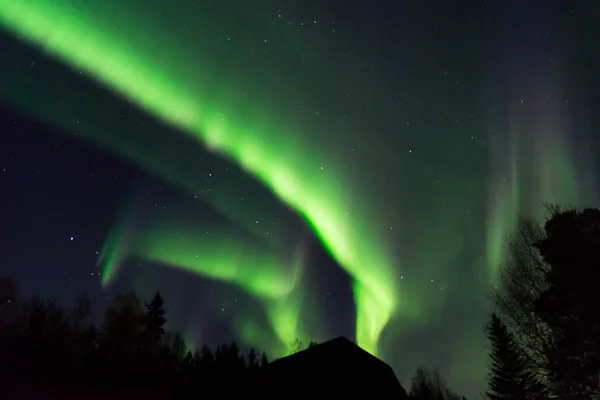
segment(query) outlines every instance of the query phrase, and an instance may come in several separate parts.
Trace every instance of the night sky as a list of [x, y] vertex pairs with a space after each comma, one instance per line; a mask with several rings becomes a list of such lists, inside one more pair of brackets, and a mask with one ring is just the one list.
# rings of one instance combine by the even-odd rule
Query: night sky
[[505, 254], [505, 241], [520, 216], [544, 218], [544, 202], [598, 207], [600, 162], [600, 101], [594, 88], [600, 88], [597, 21], [600, 3], [589, 1], [319, 1], [60, 0], [0, 0], [0, 222], [0, 273], [13, 275], [24, 295], [54, 296], [65, 303], [84, 291], [92, 296], [98, 317], [116, 292], [134, 289], [144, 300], [160, 289], [167, 303], [170, 329], [180, 329], [191, 346], [234, 340], [281, 356], [293, 338], [318, 341], [344, 335], [391, 364], [404, 385], [416, 366], [438, 367], [454, 390], [469, 397], [484, 390], [488, 351], [481, 328], [491, 307], [486, 297]]

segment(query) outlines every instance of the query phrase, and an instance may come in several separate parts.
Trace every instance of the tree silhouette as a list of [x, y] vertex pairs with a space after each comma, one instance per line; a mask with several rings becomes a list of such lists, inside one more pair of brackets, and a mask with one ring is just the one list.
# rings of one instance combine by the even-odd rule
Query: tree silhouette
[[267, 365], [269, 363], [268, 358], [266, 352], [263, 352], [261, 358], [260, 365], [263, 367]]
[[434, 369], [432, 373], [426, 368], [420, 367], [415, 370], [415, 374], [411, 379], [411, 387], [409, 391], [409, 398], [412, 400], [459, 400], [461, 397], [448, 388], [445, 381], [437, 369]]
[[164, 326], [167, 321], [166, 316], [166, 311], [164, 308], [164, 302], [160, 293], [156, 292], [151, 302], [145, 304], [146, 307], [144, 333], [144, 346], [149, 349], [158, 349], [162, 341], [165, 331]]
[[76, 337], [80, 335], [85, 326], [86, 321], [91, 317], [91, 300], [86, 294], [82, 294], [76, 298], [70, 313], [70, 321], [72, 334]]
[[435, 389], [429, 371], [422, 367], [416, 368], [415, 375], [411, 379], [411, 387], [409, 393], [410, 398], [414, 400], [435, 400], [433, 393], [435, 393]]
[[121, 353], [128, 353], [139, 347], [139, 337], [143, 324], [143, 317], [139, 297], [133, 292], [128, 292], [123, 294], [117, 294], [114, 298], [111, 305], [106, 309], [103, 330], [103, 344], [109, 347], [109, 350]]
[[430, 388], [425, 381], [415, 382], [414, 380], [411, 385], [411, 388], [409, 393], [410, 399], [417, 400], [435, 400]]
[[20, 355], [26, 363], [31, 366], [30, 373], [36, 377], [46, 376], [55, 379], [64, 379], [63, 375], [69, 366], [68, 352], [70, 343], [70, 337], [69, 322], [64, 308], [58, 306], [54, 300], [45, 300], [35, 297], [24, 303], [23, 308], [22, 323], [19, 328], [21, 343], [23, 351]]
[[182, 360], [185, 354], [186, 348], [185, 341], [181, 332], [177, 331], [174, 335], [169, 347], [170, 347], [172, 357], [178, 361]]
[[215, 362], [215, 357], [211, 349], [204, 345], [202, 349], [200, 354], [201, 358], [200, 362], [203, 367], [208, 368], [212, 368]]
[[256, 353], [254, 348], [251, 348], [248, 355], [248, 368], [255, 368], [259, 367], [260, 360]]
[[[0, 375], [2, 379], [22, 382], [27, 386], [49, 385], [53, 387], [94, 387], [106, 390], [147, 390], [195, 397], [206, 392], [206, 388], [212, 386], [228, 387], [233, 382], [252, 376], [269, 363], [267, 353], [254, 348], [249, 349], [246, 358], [235, 342], [222, 344], [213, 351], [206, 345], [199, 349], [188, 349], [181, 333], [166, 331], [167, 315], [162, 297], [158, 291], [149, 302], [142, 302], [134, 292], [121, 293], [114, 296], [104, 313], [102, 325], [97, 328], [91, 321], [91, 300], [85, 295], [78, 296], [68, 310], [53, 301], [34, 297], [28, 300], [19, 300], [13, 281], [0, 278], [0, 304], [19, 304], [12, 318], [5, 318], [0, 325]], [[424, 380], [421, 393], [432, 392], [435, 400], [450, 399], [441, 378], [435, 376], [431, 382], [436, 381], [436, 392], [430, 390]], [[294, 340], [294, 350], [301, 351], [306, 348], [301, 340]], [[90, 398], [85, 393], [74, 397]], [[319, 344], [311, 341], [308, 348]], [[72, 396], [50, 395], [64, 398]], [[9, 310], [7, 305], [1, 312]]]
[[[164, 335], [164, 342], [162, 346], [161, 357], [156, 357], [156, 348], [161, 349], [160, 344], [157, 347], [143, 350], [148, 352], [147, 355], [152, 360], [153, 355], [159, 363], [154, 365], [149, 372], [157, 375], [156, 379], [161, 379], [169, 381], [177, 381], [186, 370], [186, 345], [182, 334], [178, 331]], [[187, 360], [188, 364], [191, 361]]]
[[106, 309], [99, 343], [100, 369], [106, 371], [111, 370], [115, 375], [115, 384], [120, 386], [138, 383], [147, 369], [148, 358], [142, 351], [144, 320], [144, 315], [141, 308], [141, 301], [134, 292], [118, 293]]
[[509, 238], [507, 258], [504, 264], [500, 266], [497, 285], [493, 289], [491, 293], [498, 314], [514, 334], [515, 339], [529, 363], [534, 369], [534, 373], [538, 379], [542, 380], [546, 378], [548, 349], [554, 345], [551, 333], [547, 325], [541, 319], [535, 309], [535, 303], [547, 286], [545, 278], [549, 268], [539, 253], [536, 245], [544, 236], [543, 228], [536, 221], [525, 219], [521, 219], [514, 234]]
[[550, 267], [546, 277], [547, 286], [536, 302], [536, 312], [552, 332], [555, 346], [551, 350], [549, 357], [549, 378], [554, 384], [554, 391], [564, 399], [591, 399], [600, 397], [600, 314], [597, 308], [597, 301], [600, 288], [600, 209], [586, 209], [581, 211], [553, 208], [551, 217], [545, 224], [546, 236], [536, 244], [544, 260]]
[[542, 385], [538, 383], [532, 375], [527, 364], [527, 359], [522, 356], [522, 352], [519, 348], [512, 334], [498, 316], [494, 312], [490, 316], [490, 320], [486, 328], [486, 332], [492, 346], [492, 350], [490, 355], [491, 361], [490, 374], [488, 378], [489, 388], [487, 393], [487, 397], [493, 400], [517, 400], [536, 399], [540, 400], [545, 398]]
[[97, 363], [99, 354], [98, 353], [98, 342], [99, 338], [98, 331], [94, 324], [88, 325], [74, 341], [74, 349], [76, 358], [79, 357], [76, 361], [74, 373], [74, 380], [81, 383], [90, 384], [96, 380], [93, 377], [98, 377], [100, 373]]
[[291, 342], [288, 347], [288, 355], [291, 355], [297, 353], [306, 349], [307, 347], [304, 343], [300, 338], [297, 338]]
[[509, 243], [508, 260], [500, 269], [498, 286], [493, 290], [492, 296], [500, 317], [512, 332], [536, 379], [545, 383], [554, 395], [562, 399], [590, 399], [600, 397], [600, 314], [593, 308], [600, 288], [599, 277], [600, 248], [598, 244], [600, 233], [600, 211], [595, 209], [575, 210], [549, 206], [550, 215], [544, 226], [529, 220], [522, 220]]

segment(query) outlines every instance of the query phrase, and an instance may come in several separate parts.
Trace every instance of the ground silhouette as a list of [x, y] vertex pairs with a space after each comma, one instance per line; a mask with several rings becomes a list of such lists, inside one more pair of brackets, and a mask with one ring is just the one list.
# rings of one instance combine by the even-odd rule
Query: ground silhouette
[[193, 398], [215, 391], [221, 394], [247, 386], [270, 386], [288, 388], [301, 382], [304, 389], [334, 389], [338, 392], [358, 388], [384, 391], [400, 399], [429, 400], [427, 393], [435, 393], [435, 400], [453, 400], [461, 398], [448, 389], [438, 373], [430, 374], [425, 368], [418, 369], [408, 395], [397, 379], [390, 366], [363, 350], [347, 338], [337, 338], [321, 344], [312, 341], [307, 347], [299, 339], [290, 343], [291, 355], [272, 361], [264, 351], [253, 348], [244, 353], [235, 342], [223, 344], [214, 349], [205, 346], [189, 351], [180, 332], [170, 332], [165, 328], [168, 318], [162, 296], [158, 291], [148, 302], [142, 302], [134, 291], [117, 294], [105, 311], [100, 326], [91, 322], [91, 301], [86, 295], [78, 296], [70, 307], [65, 307], [53, 300], [36, 297], [24, 299], [19, 296], [17, 285], [8, 277], [0, 277], [0, 391], [6, 398], [25, 399], [140, 399]]

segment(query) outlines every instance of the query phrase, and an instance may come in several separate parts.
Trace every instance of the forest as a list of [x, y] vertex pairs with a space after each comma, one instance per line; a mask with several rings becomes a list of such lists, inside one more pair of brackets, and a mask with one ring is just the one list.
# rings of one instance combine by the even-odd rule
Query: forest
[[[506, 257], [490, 290], [490, 297], [493, 309], [484, 328], [489, 344], [488, 390], [480, 396], [487, 399], [588, 400], [600, 398], [600, 315], [596, 307], [600, 284], [600, 210], [563, 208], [548, 205], [548, 218], [543, 224], [531, 219], [521, 219], [514, 234], [508, 239]], [[169, 394], [181, 387], [224, 384], [249, 369], [260, 368], [272, 361], [264, 351], [251, 348], [245, 355], [236, 343], [225, 343], [215, 348], [188, 349], [181, 333], [166, 331], [167, 315], [163, 298], [158, 291], [147, 303], [132, 292], [117, 294], [105, 311], [100, 327], [92, 323], [90, 298], [85, 295], [78, 296], [70, 307], [65, 307], [51, 299], [21, 298], [15, 282], [9, 276], [0, 278], [0, 374], [5, 381], [85, 387], [103, 387], [152, 390]], [[407, 398], [413, 400], [447, 400], [466, 399], [452, 391], [437, 370], [420, 367], [407, 386]], [[304, 345], [299, 339], [290, 345], [293, 354], [315, 344]]]
[[[236, 343], [224, 343], [215, 349], [204, 346], [199, 349], [189, 350], [180, 332], [169, 332], [165, 329], [167, 314], [162, 296], [158, 291], [149, 302], [142, 302], [135, 292], [117, 294], [105, 311], [101, 327], [91, 322], [91, 301], [87, 295], [79, 295], [68, 309], [52, 300], [39, 298], [19, 299], [17, 287], [10, 277], [1, 277], [0, 282], [0, 336], [0, 351], [3, 356], [0, 371], [3, 377], [25, 384], [45, 384], [123, 389], [152, 389], [169, 393], [181, 387], [224, 384], [249, 369], [262, 367], [273, 360], [263, 351], [252, 348], [244, 355]], [[424, 391], [443, 394], [447, 400], [462, 398], [450, 391], [438, 372], [420, 368], [415, 373], [412, 392], [418, 400]], [[306, 346], [299, 338], [289, 345], [291, 354], [319, 344], [313, 341]]]

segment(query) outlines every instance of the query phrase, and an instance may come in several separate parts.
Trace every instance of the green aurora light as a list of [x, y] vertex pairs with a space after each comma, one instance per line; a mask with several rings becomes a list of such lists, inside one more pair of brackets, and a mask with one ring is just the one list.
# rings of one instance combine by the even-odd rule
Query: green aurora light
[[[89, 7], [84, 10], [68, 1], [33, 0], [26, 2], [13, 0], [0, 2], [0, 23], [13, 33], [73, 67], [84, 70], [143, 109], [168, 123], [180, 128], [199, 142], [236, 163], [268, 186], [281, 200], [295, 209], [303, 216], [335, 259], [353, 277], [357, 315], [356, 338], [359, 346], [376, 355], [379, 336], [400, 305], [394, 266], [377, 236], [364, 205], [343, 203], [342, 199], [351, 199], [347, 189], [342, 186], [342, 176], [330, 167], [315, 170], [315, 165], [328, 165], [316, 154], [306, 155], [299, 151], [299, 137], [291, 130], [273, 126], [276, 120], [263, 109], [241, 105], [226, 87], [218, 87], [219, 99], [206, 95], [218, 89], [208, 84], [203, 88], [194, 86], [190, 82], [198, 82], [197, 73], [185, 70], [185, 56], [158, 51], [157, 45], [135, 35], [128, 36], [114, 27], [117, 10], [112, 7]], [[166, 59], [183, 61], [168, 67], [161, 61]]]
[[[55, 78], [43, 68], [21, 71], [4, 70], [3, 92], [12, 104], [124, 159], [209, 202], [239, 225], [251, 228], [256, 214], [267, 221], [270, 207], [254, 209], [228, 196], [236, 190], [205, 193], [192, 160], [200, 146], [206, 146], [243, 168], [304, 217], [332, 255], [354, 280], [357, 343], [388, 360], [398, 354], [409, 358], [410, 348], [404, 354], [381, 351], [402, 343], [405, 338], [425, 327], [430, 332], [456, 316], [443, 305], [447, 300], [481, 315], [467, 315], [459, 333], [427, 345], [432, 353], [451, 352], [452, 365], [447, 366], [449, 380], [467, 385], [483, 380], [485, 357], [478, 318], [488, 312], [483, 296], [505, 254], [506, 237], [513, 232], [518, 216], [543, 216], [543, 202], [580, 205], [599, 204], [591, 197], [593, 177], [581, 176], [582, 155], [574, 163], [565, 133], [577, 129], [561, 105], [550, 101], [532, 111], [533, 103], [520, 104], [519, 98], [541, 99], [570, 97], [559, 87], [560, 73], [543, 79], [534, 65], [529, 82], [517, 79], [509, 100], [494, 92], [488, 104], [510, 103], [508, 131], [505, 112], [492, 113], [482, 126], [441, 122], [405, 132], [407, 137], [416, 133], [432, 143], [430, 158], [399, 157], [396, 143], [374, 143], [379, 135], [364, 135], [369, 143], [361, 153], [360, 167], [373, 183], [354, 176], [353, 164], [330, 158], [334, 152], [317, 142], [329, 126], [319, 119], [318, 130], [312, 137], [299, 126], [290, 127], [284, 105], [266, 101], [269, 86], [279, 86], [294, 108], [299, 90], [289, 90], [278, 65], [268, 72], [270, 81], [243, 69], [243, 39], [262, 43], [265, 21], [243, 21], [238, 27], [255, 22], [251, 34], [238, 35], [224, 47], [232, 54], [222, 55], [199, 36], [174, 36], [167, 13], [178, 14], [173, 5], [154, 7], [141, 0], [123, 2], [47, 0], [0, 0], [0, 26], [68, 66], [77, 74], [91, 78], [184, 134], [144, 140], [145, 130], [113, 110], [101, 116], [69, 91], [45, 83]], [[188, 228], [159, 222], [145, 232], [131, 223], [131, 209], [126, 209], [108, 238], [103, 254], [106, 284], [113, 279], [119, 264], [128, 257], [149, 259], [238, 286], [264, 305], [270, 326], [258, 325], [251, 311], [230, 317], [245, 341], [280, 355], [296, 335], [306, 340], [304, 318], [319, 307], [307, 307], [310, 291], [302, 278], [302, 253], [292, 259], [278, 256], [277, 234], [263, 255], [253, 243], [223, 234], [224, 243], [192, 241], [198, 233]], [[301, 104], [315, 103], [320, 93], [310, 84], [317, 74], [322, 82], [352, 81], [356, 76], [331, 76], [347, 70], [317, 65], [324, 54], [317, 54], [291, 71], [314, 69], [297, 83], [308, 88]], [[352, 120], [366, 120], [356, 131], [381, 125], [377, 106]], [[371, 76], [354, 87], [358, 99], [374, 87]], [[462, 139], [475, 133], [484, 149], [476, 152]], [[196, 25], [222, 25], [224, 20], [208, 17]], [[311, 53], [330, 44], [324, 40], [310, 47]], [[428, 350], [419, 348], [413, 361], [422, 360]], [[389, 186], [388, 170], [402, 182]], [[238, 266], [238, 257], [245, 257], [244, 270]], [[334, 83], [331, 92], [348, 89]], [[385, 212], [386, 225], [375, 219]], [[420, 83], [406, 87], [432, 89]], [[206, 249], [202, 261], [194, 257]], [[45, 96], [59, 101], [45, 103]]]

